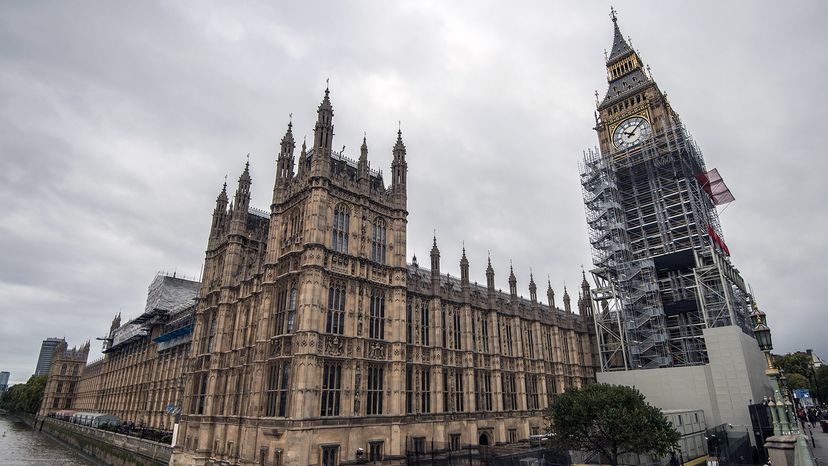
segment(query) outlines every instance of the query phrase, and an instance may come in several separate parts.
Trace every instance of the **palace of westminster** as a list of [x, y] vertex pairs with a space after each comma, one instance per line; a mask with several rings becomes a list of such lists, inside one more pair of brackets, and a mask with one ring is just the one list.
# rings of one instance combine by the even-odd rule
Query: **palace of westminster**
[[[146, 308], [139, 317], [123, 324], [119, 314], [112, 323], [102, 359], [86, 364], [89, 343], [78, 349], [57, 348], [40, 415], [68, 409], [112, 414], [137, 425], [170, 430], [177, 421], [172, 464], [338, 465], [367, 460], [397, 465], [408, 451], [422, 451], [435, 443], [449, 446], [510, 444], [545, 431], [544, 411], [563, 390], [594, 382], [598, 371], [617, 361], [597, 320], [608, 311], [584, 277], [574, 311], [565, 290], [561, 309], [549, 284], [545, 304], [539, 300], [535, 280], [530, 278], [528, 299], [518, 296], [515, 274], [509, 271], [509, 293], [496, 290], [494, 269], [488, 261], [485, 286], [469, 282], [470, 264], [463, 249], [459, 258], [459, 279], [441, 271], [441, 254], [435, 237], [428, 268], [407, 260], [407, 159], [401, 131], [397, 133], [388, 186], [379, 171], [369, 168], [367, 144], [364, 139], [356, 161], [333, 149], [333, 109], [328, 88], [318, 109], [311, 148], [303, 143], [297, 154], [291, 122], [280, 143], [272, 201], [268, 212], [251, 207], [249, 164], [245, 166], [231, 200], [226, 183], [215, 201], [201, 282], [159, 273], [150, 286]], [[615, 43], [607, 64], [609, 90], [599, 110], [598, 134], [602, 153], [638, 150], [664, 131], [655, 120], [681, 123], [631, 47], [625, 43], [614, 17]], [[672, 360], [652, 358], [661, 367], [684, 364], [675, 351]], [[700, 364], [708, 361], [699, 335], [694, 356]], [[627, 354], [643, 354], [638, 347]]]

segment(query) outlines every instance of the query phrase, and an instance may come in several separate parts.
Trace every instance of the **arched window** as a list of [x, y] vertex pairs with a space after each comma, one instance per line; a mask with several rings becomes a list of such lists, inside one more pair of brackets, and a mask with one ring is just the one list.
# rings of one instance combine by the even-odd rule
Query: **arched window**
[[297, 292], [297, 288], [293, 287], [290, 292], [289, 297], [287, 313], [287, 326], [286, 333], [292, 333], [294, 330], [294, 325], [296, 310]]
[[340, 204], [335, 207], [333, 216], [332, 249], [336, 252], [347, 253], [348, 249], [348, 236], [350, 216], [350, 212], [346, 205]]
[[384, 219], [378, 218], [373, 225], [372, 242], [372, 260], [383, 264], [385, 263], [386, 249], [386, 225]]
[[330, 285], [326, 329], [326, 333], [344, 334], [344, 311], [346, 295], [346, 290], [344, 284], [338, 283]]
[[370, 299], [369, 328], [369, 338], [378, 339], [384, 339], [384, 318], [385, 298], [383, 290], [373, 289], [375, 290], [371, 290]]

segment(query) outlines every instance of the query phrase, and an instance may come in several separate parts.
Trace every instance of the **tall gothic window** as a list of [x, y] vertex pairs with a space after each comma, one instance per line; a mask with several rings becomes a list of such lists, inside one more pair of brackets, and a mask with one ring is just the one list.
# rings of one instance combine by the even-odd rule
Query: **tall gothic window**
[[370, 297], [369, 322], [369, 338], [378, 339], [384, 339], [385, 313], [385, 300], [384, 291], [377, 289], [372, 289]]
[[443, 408], [443, 412], [449, 412], [450, 410], [451, 399], [449, 377], [449, 369], [445, 368], [442, 371], [442, 382]]
[[568, 337], [565, 333], [561, 336], [561, 340], [564, 363], [569, 364], [571, 363], [569, 344]]
[[421, 408], [420, 412], [425, 413], [430, 413], [430, 401], [431, 397], [430, 382], [430, 370], [428, 367], [424, 367], [421, 372], [420, 377], [421, 404], [420, 408]]
[[454, 402], [453, 407], [455, 412], [464, 412], [464, 387], [462, 369], [456, 369], [454, 376]]
[[350, 214], [350, 210], [344, 204], [340, 204], [335, 207], [333, 221], [332, 244], [332, 248], [335, 252], [344, 253], [348, 253], [348, 245]]
[[329, 297], [327, 317], [326, 328], [326, 333], [340, 334], [344, 333], [344, 313], [346, 294], [346, 286], [342, 283], [332, 283], [329, 289]]
[[525, 383], [525, 388], [527, 404], [527, 410], [536, 410], [540, 408], [539, 404], [538, 383], [537, 374], [527, 374], [524, 379]]
[[338, 416], [340, 412], [341, 377], [342, 367], [341, 363], [336, 361], [326, 361], [323, 367], [323, 375], [321, 395], [321, 405], [320, 416]]
[[406, 343], [410, 344], [414, 343], [413, 336], [413, 328], [414, 324], [413, 321], [412, 304], [411, 300], [407, 300], [406, 309]]
[[368, 373], [367, 398], [367, 406], [366, 415], [380, 415], [383, 411], [383, 379], [384, 371], [382, 367], [374, 366], [368, 366]]
[[511, 322], [507, 322], [505, 325], [507, 351], [507, 356], [513, 356], [513, 348], [512, 331], [512, 327]]
[[428, 366], [420, 366], [408, 365], [406, 371], [406, 393], [407, 397], [406, 404], [406, 412], [410, 414], [415, 413], [430, 413], [430, 370]]
[[409, 364], [406, 368], [406, 413], [411, 415], [414, 411], [414, 401], [415, 397], [414, 384], [414, 370], [413, 366]]
[[429, 311], [428, 304], [424, 301], [420, 303], [421, 337], [421, 343], [423, 346], [427, 346], [430, 344], [429, 339], [430, 332], [429, 317]]
[[297, 301], [297, 290], [295, 286], [290, 290], [287, 309], [287, 326], [286, 333], [293, 333], [294, 329], [296, 311]]
[[470, 320], [471, 322], [471, 333], [472, 351], [477, 351], [478, 347], [477, 336], [478, 338], [477, 329], [477, 321], [479, 317], [473, 314]]
[[546, 375], [546, 384], [547, 406], [550, 407], [553, 405], [556, 399], [557, 395], [557, 390], [556, 386], [555, 377], [551, 375]]
[[516, 385], [515, 378], [515, 374], [513, 373], [504, 372], [501, 377], [502, 381], [502, 387], [503, 409], [506, 410], [518, 410], [517, 401]]
[[445, 309], [442, 305], [440, 310], [441, 318], [441, 333], [442, 347], [447, 349], [447, 333], [446, 329], [447, 325], [446, 318], [446, 313]]
[[205, 347], [205, 353], [212, 353], [213, 349], [213, 345], [216, 333], [217, 319], [215, 311], [210, 314], [208, 330]]
[[482, 350], [485, 354], [489, 352], [489, 333], [488, 318], [484, 317], [481, 321], [481, 328]]
[[454, 349], [461, 350], [461, 316], [459, 310], [454, 310], [453, 315], [453, 337]]
[[528, 357], [534, 360], [535, 356], [535, 352], [533, 336], [532, 328], [531, 324], [527, 324], [526, 335], [526, 340], [528, 348]]
[[476, 369], [475, 372], [475, 407], [477, 411], [492, 411], [493, 407], [492, 402], [492, 398], [491, 375], [489, 371]]
[[383, 219], [377, 219], [373, 225], [372, 242], [372, 260], [379, 263], [384, 264], [386, 257], [386, 225]]
[[208, 374], [205, 372], [195, 375], [195, 380], [193, 385], [194, 389], [194, 396], [195, 414], [204, 415], [208, 377]]
[[288, 290], [283, 285], [276, 294], [276, 297], [274, 305], [273, 326], [273, 335], [282, 335], [285, 331], [285, 322], [288, 293], [287, 295]]
[[290, 367], [290, 363], [286, 361], [278, 361], [270, 363], [266, 388], [265, 417], [284, 417], [286, 414], [288, 390]]

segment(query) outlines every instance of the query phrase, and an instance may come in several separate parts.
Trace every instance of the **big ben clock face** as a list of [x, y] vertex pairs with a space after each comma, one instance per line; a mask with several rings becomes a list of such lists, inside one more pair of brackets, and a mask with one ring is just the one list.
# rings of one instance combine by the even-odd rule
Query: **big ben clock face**
[[625, 149], [639, 144], [650, 137], [652, 133], [652, 128], [649, 122], [644, 117], [636, 116], [625, 120], [615, 128], [613, 135], [613, 143], [617, 149]]

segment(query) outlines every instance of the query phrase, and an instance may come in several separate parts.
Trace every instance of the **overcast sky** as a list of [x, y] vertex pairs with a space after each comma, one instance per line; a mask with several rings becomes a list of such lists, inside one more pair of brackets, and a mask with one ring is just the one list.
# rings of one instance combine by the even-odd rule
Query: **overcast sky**
[[[388, 173], [399, 120], [408, 152], [409, 188], [408, 258], [416, 252], [425, 265], [435, 228], [444, 270], [458, 277], [461, 246], [464, 240], [474, 279], [485, 284], [486, 251], [490, 249], [498, 287], [507, 289], [509, 260], [513, 261], [520, 293], [527, 296], [530, 267], [543, 290], [548, 275], [559, 297], [565, 284], [576, 294], [582, 264], [589, 269], [590, 256], [577, 163], [584, 150], [597, 144], [594, 130], [595, 91], [606, 92], [604, 50], [611, 47], [612, 29], [607, 2], [458, 2], [200, 2], [4, 2], [0, 8], [0, 265], [0, 370], [10, 370], [12, 382], [24, 381], [33, 373], [42, 339], [65, 336], [72, 346], [93, 338], [94, 357], [115, 313], [134, 318], [142, 312], [148, 285], [159, 269], [199, 277], [215, 199], [226, 174], [233, 189], [249, 152], [253, 181], [252, 206], [269, 209], [278, 145], [292, 112], [295, 134], [311, 138], [316, 109], [329, 77], [336, 129], [334, 145], [355, 159], [366, 131], [371, 165]], [[709, 168], [718, 168], [737, 199], [720, 216], [732, 257], [769, 317], [777, 352], [811, 348], [828, 358], [824, 299], [818, 291], [827, 283], [826, 126], [828, 63], [825, 2], [617, 2], [619, 23], [701, 147]]]

